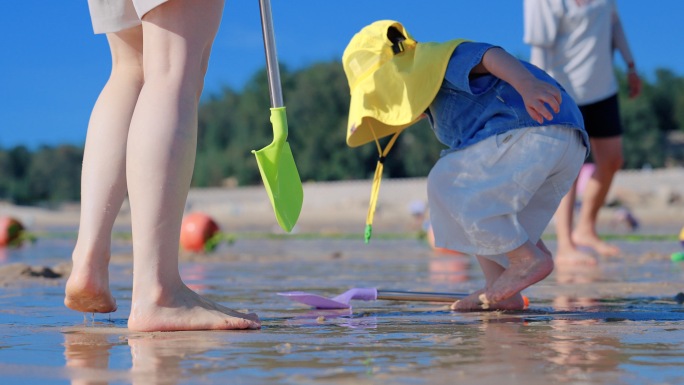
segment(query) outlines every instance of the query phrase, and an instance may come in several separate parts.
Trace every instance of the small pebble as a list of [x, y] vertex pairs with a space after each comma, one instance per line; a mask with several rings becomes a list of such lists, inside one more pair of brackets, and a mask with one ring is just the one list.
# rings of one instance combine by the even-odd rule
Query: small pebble
[[485, 310], [489, 309], [489, 302], [486, 296], [487, 295], [483, 293], [479, 295], [478, 298], [482, 303], [481, 307], [484, 311]]

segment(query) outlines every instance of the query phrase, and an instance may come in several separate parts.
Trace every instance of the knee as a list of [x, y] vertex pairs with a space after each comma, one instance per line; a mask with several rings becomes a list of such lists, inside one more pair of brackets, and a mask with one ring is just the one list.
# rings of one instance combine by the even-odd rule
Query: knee
[[129, 83], [138, 88], [142, 88], [144, 81], [144, 74], [142, 66], [128, 65], [116, 65], [112, 67], [111, 78], [118, 82], [124, 82]]
[[201, 94], [204, 84], [204, 71], [194, 70], [183, 65], [170, 65], [166, 67], [152, 69], [146, 68], [144, 74], [144, 79], [146, 87], [158, 87], [159, 90], [163, 89], [165, 93], [174, 93], [178, 95], [195, 97]]

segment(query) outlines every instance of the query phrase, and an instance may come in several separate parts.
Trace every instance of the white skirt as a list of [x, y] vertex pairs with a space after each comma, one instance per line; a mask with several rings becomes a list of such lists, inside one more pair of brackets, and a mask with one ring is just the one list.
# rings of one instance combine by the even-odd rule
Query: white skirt
[[90, 12], [93, 29], [96, 34], [105, 33], [116, 32], [140, 25], [142, 17], [148, 12], [169, 0], [88, 0], [88, 4]]

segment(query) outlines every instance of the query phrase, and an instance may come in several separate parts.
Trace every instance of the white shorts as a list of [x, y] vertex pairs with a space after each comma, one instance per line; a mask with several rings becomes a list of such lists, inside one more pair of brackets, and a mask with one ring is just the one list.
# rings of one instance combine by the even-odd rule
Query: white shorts
[[503, 254], [512, 251], [528, 241], [536, 243], [552, 218], [562, 198], [570, 190], [587, 155], [579, 131], [560, 126], [546, 126], [517, 129], [491, 137], [466, 148], [447, 154], [436, 163], [428, 176], [428, 194], [430, 209], [430, 218], [434, 233], [436, 246], [459, 251], [464, 253], [488, 257], [506, 267], [507, 259]]
[[90, 12], [93, 29], [96, 34], [115, 32], [140, 25], [142, 17], [148, 12], [168, 0], [88, 0], [88, 4]]

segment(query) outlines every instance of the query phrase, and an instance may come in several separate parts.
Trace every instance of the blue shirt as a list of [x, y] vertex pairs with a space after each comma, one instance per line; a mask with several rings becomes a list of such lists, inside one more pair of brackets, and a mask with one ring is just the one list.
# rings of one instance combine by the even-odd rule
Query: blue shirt
[[561, 90], [561, 99], [560, 112], [555, 114], [551, 121], [545, 121], [541, 124], [531, 118], [526, 109], [521, 95], [508, 83], [490, 74], [470, 78], [470, 71], [480, 63], [485, 52], [494, 46], [484, 43], [464, 42], [457, 47], [451, 57], [447, 68], [444, 81], [437, 95], [429, 107], [427, 113], [434, 131], [439, 141], [448, 147], [446, 153], [467, 147], [489, 137], [517, 128], [551, 125], [561, 125], [581, 132], [585, 146], [589, 150], [589, 140], [585, 130], [581, 112], [573, 100], [557, 82], [542, 70], [526, 62], [520, 61], [536, 78], [555, 85]]

